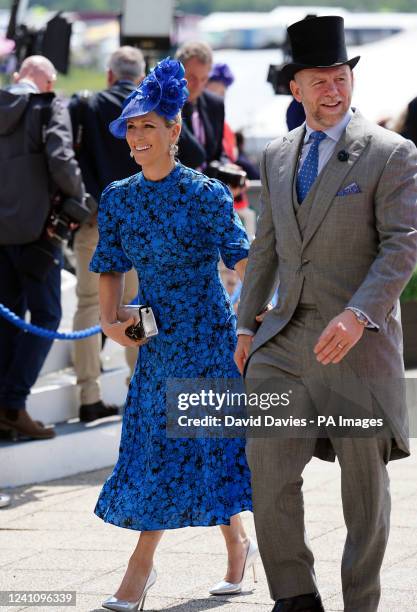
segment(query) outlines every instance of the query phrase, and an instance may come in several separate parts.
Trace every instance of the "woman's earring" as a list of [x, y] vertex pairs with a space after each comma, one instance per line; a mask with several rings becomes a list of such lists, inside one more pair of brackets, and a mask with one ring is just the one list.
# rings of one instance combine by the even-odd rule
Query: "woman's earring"
[[174, 157], [177, 155], [178, 151], [178, 145], [173, 143], [171, 143], [169, 148], [169, 152], [172, 157]]
[[131, 158], [134, 158], [134, 154], [132, 150], [130, 150], [130, 154], [129, 154]]

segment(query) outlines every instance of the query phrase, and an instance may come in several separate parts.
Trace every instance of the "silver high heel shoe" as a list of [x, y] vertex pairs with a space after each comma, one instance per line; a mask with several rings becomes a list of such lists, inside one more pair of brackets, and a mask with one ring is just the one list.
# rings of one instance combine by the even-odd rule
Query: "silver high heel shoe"
[[209, 590], [209, 593], [213, 595], [224, 595], [237, 594], [242, 591], [242, 584], [246, 572], [251, 566], [253, 571], [253, 577], [255, 584], [257, 581], [255, 563], [259, 555], [259, 551], [257, 545], [253, 540], [249, 539], [249, 544], [244, 565], [241, 579], [239, 583], [232, 583], [225, 581], [221, 581]]
[[151, 587], [155, 584], [157, 576], [156, 570], [153, 567], [149, 575], [143, 591], [138, 601], [132, 602], [127, 601], [119, 599], [113, 596], [109, 598], [102, 603], [102, 607], [117, 612], [136, 612], [144, 609], [144, 605], [147, 593]]

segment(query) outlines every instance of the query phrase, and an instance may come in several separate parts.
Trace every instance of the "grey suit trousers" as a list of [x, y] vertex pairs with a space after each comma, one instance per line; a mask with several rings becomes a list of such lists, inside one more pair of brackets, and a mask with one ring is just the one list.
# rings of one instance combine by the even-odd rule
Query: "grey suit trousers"
[[[318, 590], [314, 569], [314, 559], [305, 530], [302, 485], [302, 472], [312, 457], [318, 441], [314, 434], [304, 438], [262, 437], [249, 438], [247, 442], [247, 457], [252, 476], [255, 525], [261, 556], [265, 569], [272, 599], [276, 600]], [[380, 570], [389, 534], [390, 506], [389, 480], [386, 467], [391, 448], [390, 435], [383, 438], [334, 437], [329, 435], [341, 468], [342, 501], [347, 533], [342, 562], [342, 580], [345, 612], [376, 612], [380, 597]], [[326, 370], [326, 375], [339, 366], [322, 366], [316, 361], [313, 348], [325, 325], [316, 309], [303, 309], [299, 307], [288, 325], [278, 334], [257, 350], [250, 358], [246, 375], [247, 380], [271, 379], [275, 376], [285, 376], [298, 383], [301, 389], [296, 401], [305, 403], [306, 413], [322, 414], [315, 391], [309, 382]]]

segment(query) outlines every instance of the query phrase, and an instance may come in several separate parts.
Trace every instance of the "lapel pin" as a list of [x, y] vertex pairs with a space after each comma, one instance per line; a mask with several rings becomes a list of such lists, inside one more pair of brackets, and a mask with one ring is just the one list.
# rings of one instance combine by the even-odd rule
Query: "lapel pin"
[[344, 162], [348, 161], [349, 157], [348, 151], [342, 150], [340, 151], [339, 151], [337, 156], [339, 161]]

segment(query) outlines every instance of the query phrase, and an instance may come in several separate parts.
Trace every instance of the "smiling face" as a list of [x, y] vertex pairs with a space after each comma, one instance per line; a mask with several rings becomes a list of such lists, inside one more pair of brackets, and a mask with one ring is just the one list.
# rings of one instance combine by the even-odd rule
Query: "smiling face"
[[302, 103], [306, 114], [306, 120], [309, 127], [315, 130], [323, 130], [334, 126], [339, 123], [350, 107], [353, 89], [353, 76], [352, 71], [348, 65], [342, 65], [337, 67], [304, 69], [297, 72], [294, 78], [290, 83], [291, 92], [296, 100]]
[[127, 119], [126, 139], [136, 162], [144, 168], [148, 167], [161, 168], [172, 162], [172, 157], [170, 153], [170, 145], [175, 144], [178, 138], [181, 128], [179, 123], [169, 126], [164, 118], [153, 111], [142, 116]]

